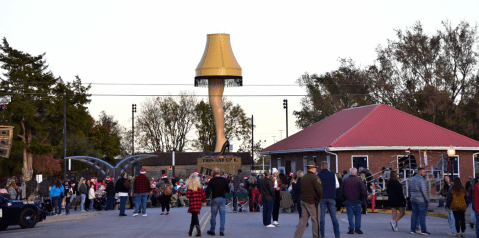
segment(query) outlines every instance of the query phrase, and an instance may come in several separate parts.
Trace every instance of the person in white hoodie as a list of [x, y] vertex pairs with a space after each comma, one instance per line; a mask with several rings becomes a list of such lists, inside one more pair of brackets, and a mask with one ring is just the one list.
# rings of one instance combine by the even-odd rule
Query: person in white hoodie
[[89, 211], [92, 211], [93, 207], [93, 205], [95, 197], [95, 191], [94, 186], [96, 186], [92, 183], [90, 186], [88, 194], [88, 197], [90, 200], [91, 201], [89, 205]]

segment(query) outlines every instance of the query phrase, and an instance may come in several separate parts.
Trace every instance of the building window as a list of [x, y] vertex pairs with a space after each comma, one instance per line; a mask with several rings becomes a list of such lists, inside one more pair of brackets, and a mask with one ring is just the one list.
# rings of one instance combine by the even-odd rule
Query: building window
[[291, 170], [292, 172], [296, 172], [296, 161], [291, 161]]
[[352, 167], [356, 168], [359, 172], [359, 168], [365, 168], [367, 169], [369, 167], [368, 162], [368, 156], [366, 155], [353, 155], [351, 161], [352, 159]]
[[303, 159], [303, 172], [306, 172], [307, 170], [307, 156], [304, 156]]
[[326, 157], [326, 161], [329, 169], [331, 170], [330, 161], [330, 155], [327, 155]]
[[278, 172], [280, 170], [281, 166], [281, 158], [278, 158], [277, 161], [277, 166]]

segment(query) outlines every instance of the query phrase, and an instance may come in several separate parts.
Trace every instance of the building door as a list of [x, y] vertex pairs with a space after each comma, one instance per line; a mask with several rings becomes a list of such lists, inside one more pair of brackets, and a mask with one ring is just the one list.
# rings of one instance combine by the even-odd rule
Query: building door
[[289, 161], [286, 161], [285, 170], [285, 174], [289, 174], [290, 171], [292, 171], [291, 168], [291, 161], [287, 160]]
[[291, 170], [293, 173], [296, 172], [296, 161], [291, 161]]

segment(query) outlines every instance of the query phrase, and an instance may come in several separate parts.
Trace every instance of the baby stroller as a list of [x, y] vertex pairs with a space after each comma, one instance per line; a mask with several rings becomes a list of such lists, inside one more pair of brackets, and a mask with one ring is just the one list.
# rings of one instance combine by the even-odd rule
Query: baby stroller
[[47, 198], [43, 200], [44, 204], [44, 211], [47, 212], [47, 215], [53, 215], [53, 209], [52, 200], [48, 198]]
[[95, 196], [94, 203], [93, 207], [99, 211], [104, 210], [106, 206], [106, 193], [96, 193]]

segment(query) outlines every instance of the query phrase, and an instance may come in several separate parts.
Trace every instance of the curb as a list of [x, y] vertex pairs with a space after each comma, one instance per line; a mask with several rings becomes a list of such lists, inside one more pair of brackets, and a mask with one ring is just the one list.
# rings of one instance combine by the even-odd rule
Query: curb
[[50, 217], [47, 217], [47, 219], [41, 222], [44, 223], [58, 222], [65, 221], [76, 220], [88, 218], [92, 218], [98, 216], [98, 214], [96, 213], [92, 213], [90, 214], [82, 214], [73, 216], [67, 215], [56, 216], [49, 219], [48, 218]]
[[[439, 213], [433, 212], [429, 212], [428, 211], [427, 216], [431, 216], [438, 217], [446, 218], [448, 217], [447, 213]], [[373, 213], [379, 213], [390, 214], [393, 212], [389, 209], [375, 209], [375, 212]], [[406, 210], [405, 214], [407, 215], [411, 215], [412, 213], [412, 211], [410, 211]], [[368, 213], [372, 213], [372, 209], [368, 208], [367, 211]]]

